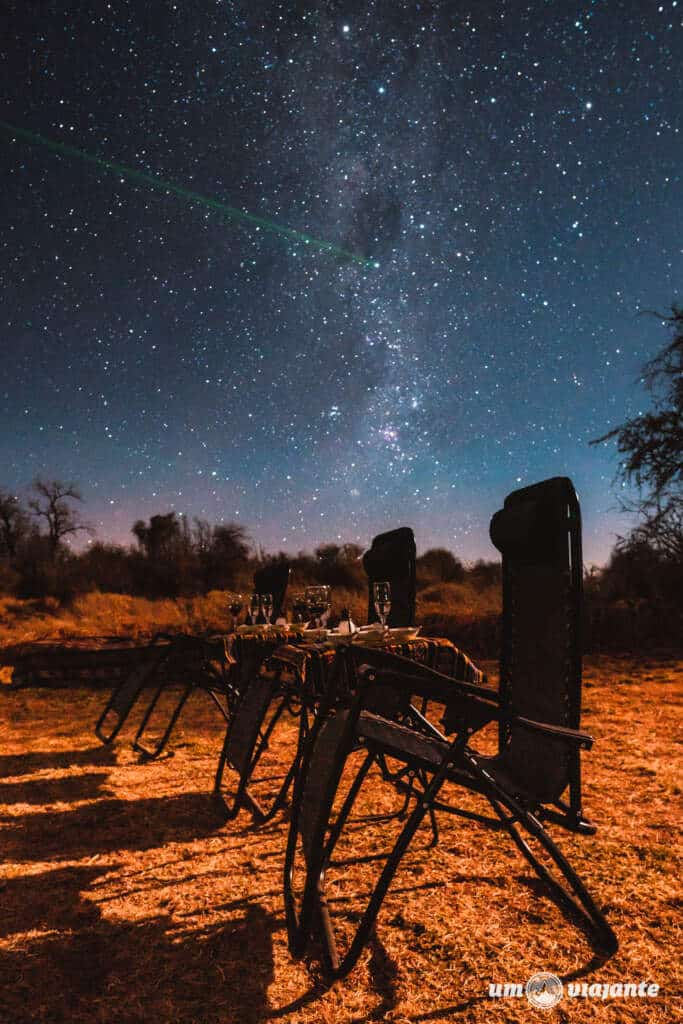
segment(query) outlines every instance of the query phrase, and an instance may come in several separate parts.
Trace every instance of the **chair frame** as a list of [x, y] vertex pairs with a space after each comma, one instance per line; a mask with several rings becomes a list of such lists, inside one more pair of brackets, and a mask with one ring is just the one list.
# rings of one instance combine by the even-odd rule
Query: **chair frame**
[[[115, 686], [106, 704], [95, 725], [95, 734], [103, 744], [108, 745], [114, 741], [123, 726], [145, 687], [165, 664], [171, 656], [176, 636], [163, 633], [156, 633], [145, 650], [151, 655], [134, 668], [127, 677]], [[107, 720], [113, 714], [115, 718], [114, 723], [107, 727]]]
[[[274, 656], [243, 691], [228, 725], [215, 776], [213, 794], [223, 809], [227, 821], [234, 819], [243, 808], [249, 810], [256, 824], [265, 824], [286, 804], [288, 795], [299, 769], [306, 740], [310, 729], [311, 695], [299, 679], [282, 679], [287, 664]], [[295, 755], [278, 790], [266, 808], [250, 787], [255, 771], [277, 725], [285, 712], [300, 720]], [[226, 767], [231, 767], [238, 775], [235, 792], [229, 800], [223, 793], [223, 780]]]
[[[133, 741], [133, 749], [149, 761], [158, 758], [166, 747], [179, 717], [188, 699], [196, 689], [204, 690], [216, 705], [228, 726], [239, 699], [239, 687], [233, 680], [217, 679], [206, 658], [203, 658], [200, 671], [185, 683], [176, 702], [171, 711], [161, 736], [153, 746], [145, 745], [144, 735], [153, 713], [163, 693], [169, 687], [166, 678], [160, 681], [144, 714]], [[281, 614], [291, 570], [285, 563], [275, 563], [256, 570], [253, 577], [254, 587], [258, 593], [273, 592], [273, 614], [275, 618]], [[243, 688], [249, 682], [242, 679], [241, 684]], [[185, 637], [186, 642], [190, 642], [195, 638]], [[197, 643], [201, 643], [201, 638], [196, 638]]]
[[[323, 966], [331, 981], [345, 976], [355, 965], [370, 936], [383, 901], [402, 858], [425, 815], [440, 809], [507, 830], [520, 852], [548, 886], [565, 911], [572, 911], [605, 951], [612, 952], [618, 944], [615, 935], [587, 889], [543, 825], [539, 807], [529, 805], [520, 795], [506, 791], [468, 742], [487, 723], [497, 721], [503, 727], [516, 726], [563, 741], [574, 750], [590, 749], [593, 741], [588, 734], [523, 718], [504, 707], [496, 690], [452, 680], [422, 666], [418, 676], [413, 663], [387, 668], [383, 652], [352, 652], [368, 664], [356, 664], [355, 696], [341, 712], [335, 697], [330, 697], [313, 725], [304, 750], [303, 763], [296, 782], [285, 863], [285, 902], [290, 951], [297, 958], [306, 953], [314, 936], [321, 941]], [[413, 774], [412, 795], [416, 801], [389, 854], [347, 952], [339, 956], [325, 898], [325, 873], [367, 773], [380, 754], [401, 760]], [[381, 689], [394, 695], [399, 691], [406, 700], [417, 697], [446, 705], [461, 721], [452, 741], [425, 719], [423, 729], [425, 747], [438, 755], [435, 759], [408, 755], [405, 750], [377, 741], [376, 730], [364, 728], [363, 714], [374, 705]], [[297, 909], [292, 882], [309, 771], [317, 769], [315, 750], [318, 742], [334, 754], [334, 764], [325, 784], [312, 834], [308, 838], [308, 860], [301, 908]], [[438, 800], [442, 786], [449, 781], [483, 795], [495, 813], [492, 819]], [[329, 820], [347, 757], [361, 746], [367, 751], [333, 824]], [[565, 884], [554, 878], [519, 831], [538, 841], [553, 861]], [[342, 724], [336, 751], [323, 734], [327, 724], [336, 720]], [[390, 719], [379, 720], [393, 730], [398, 724]], [[410, 703], [410, 711], [421, 718], [416, 708]], [[568, 817], [565, 826], [575, 831]], [[370, 712], [372, 725], [377, 716]]]

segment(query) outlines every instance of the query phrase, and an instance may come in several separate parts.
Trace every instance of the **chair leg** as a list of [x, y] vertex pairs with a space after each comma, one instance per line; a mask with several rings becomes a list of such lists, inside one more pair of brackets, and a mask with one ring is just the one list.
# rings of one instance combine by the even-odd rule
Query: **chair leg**
[[[404, 820], [413, 788], [414, 772], [404, 767], [395, 772], [391, 771], [387, 765], [384, 754], [375, 752], [371, 757], [370, 766], [374, 762], [378, 767], [384, 781], [394, 786], [398, 792], [405, 792], [404, 802], [400, 808], [391, 812], [363, 815], [353, 819], [356, 822], [389, 821], [395, 819]], [[409, 778], [409, 783], [405, 784], [403, 777], [407, 773]]]
[[[617, 937], [576, 872], [536, 816], [503, 791], [476, 763], [470, 756], [466, 755], [469, 763], [468, 767], [490, 784], [485, 795], [519, 850], [541, 879], [546, 883], [565, 911], [573, 912], [596, 938], [606, 953], [613, 954], [618, 947]], [[558, 881], [538, 858], [517, 828], [517, 823], [531, 836], [536, 839], [554, 863], [567, 884], [568, 889]]]
[[159, 686], [145, 712], [132, 745], [134, 750], [140, 753], [148, 760], [152, 760], [158, 757], [163, 751], [169, 739], [178, 718], [184, 706], [195, 687], [194, 681], [186, 684], [180, 697], [175, 706], [161, 737], [154, 747], [150, 750], [143, 745], [141, 738], [161, 695], [168, 686], [165, 680]]
[[237, 769], [239, 777], [236, 794], [231, 801], [226, 800], [222, 792], [222, 781], [225, 767], [229, 762], [231, 731], [241, 723], [233, 717], [227, 729], [215, 777], [213, 791], [214, 797], [222, 803], [228, 820], [234, 819], [244, 805], [248, 805], [256, 821], [261, 824], [271, 819], [284, 804], [297, 769], [301, 737], [297, 744], [297, 753], [273, 802], [268, 809], [264, 809], [249, 787], [254, 772], [262, 755], [267, 748], [272, 733], [287, 706], [287, 696], [282, 696], [264, 730], [263, 722], [271, 703], [270, 699], [266, 704], [262, 719], [255, 726], [253, 737], [248, 743], [250, 749], [241, 768]]
[[[115, 687], [95, 726], [95, 734], [105, 746], [111, 744], [118, 734], [146, 685], [169, 658], [172, 645], [166, 647], [157, 648], [149, 661], [135, 667], [125, 680]], [[107, 725], [107, 719], [113, 715], [115, 720], [113, 725]]]
[[[259, 735], [254, 755], [249, 767], [244, 788], [244, 795], [250, 804], [253, 813], [259, 824], [263, 824], [270, 820], [284, 804], [293, 779], [297, 764], [297, 759], [296, 755], [274, 800], [268, 810], [264, 810], [260, 803], [249, 789], [249, 784], [252, 780], [255, 769], [263, 753], [268, 747], [270, 738], [277, 723], [286, 709], [287, 701], [283, 698], [272, 716], [264, 733]], [[297, 742], [297, 753], [299, 746]]]
[[[375, 759], [375, 755], [371, 752], [367, 752], [362, 764], [353, 781], [342, 806], [331, 828], [324, 850], [324, 858], [326, 863], [328, 862], [345, 824], [364, 780]], [[368, 820], [366, 817], [358, 820]]]
[[287, 774], [277, 795], [269, 811], [262, 813], [262, 824], [270, 821], [275, 815], [287, 803], [287, 797], [299, 770], [308, 733], [308, 723], [305, 715], [302, 710], [299, 725], [296, 752]]
[[[428, 810], [432, 832], [432, 839], [429, 845], [432, 848], [439, 844], [439, 831], [438, 824], [433, 804], [430, 802]], [[425, 771], [421, 769], [418, 772], [418, 776], [424, 791], [428, 788], [428, 780]]]
[[[226, 722], [229, 722], [231, 711], [231, 696], [226, 692], [220, 692], [210, 688], [202, 687], [214, 703], [218, 708]], [[222, 696], [223, 700], [220, 699]]]
[[324, 876], [329, 858], [325, 849], [326, 856], [316, 882], [316, 902], [324, 950], [324, 965], [330, 978], [336, 980], [344, 977], [353, 969], [369, 937], [384, 899], [403, 856], [444, 781], [449, 759], [445, 759], [439, 771], [435, 774], [405, 823], [385, 864], [348, 951], [340, 958], [337, 949], [324, 890]]

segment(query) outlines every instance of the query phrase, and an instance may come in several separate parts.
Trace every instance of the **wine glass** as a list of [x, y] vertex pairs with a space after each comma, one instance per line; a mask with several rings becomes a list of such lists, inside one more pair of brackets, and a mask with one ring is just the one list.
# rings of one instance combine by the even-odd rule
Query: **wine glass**
[[373, 583], [373, 599], [375, 611], [380, 620], [383, 630], [387, 630], [386, 621], [391, 610], [391, 587], [389, 581], [382, 581]]
[[261, 610], [267, 625], [270, 625], [273, 612], [273, 597], [271, 593], [265, 593], [261, 595]]
[[320, 627], [320, 618], [324, 613], [326, 609], [329, 589], [328, 587], [314, 586], [306, 588], [306, 598], [310, 613], [315, 622], [316, 626]]
[[229, 596], [229, 610], [232, 617], [232, 624], [233, 632], [236, 632], [238, 619], [243, 607], [243, 598], [242, 594], [232, 593]]
[[305, 617], [308, 611], [308, 602], [304, 592], [298, 592], [293, 595], [292, 604], [292, 611], [294, 615], [294, 621], [297, 623], [302, 623], [306, 621]]
[[260, 595], [257, 593], [252, 593], [249, 600], [249, 615], [251, 624], [256, 625], [258, 619], [260, 607]]

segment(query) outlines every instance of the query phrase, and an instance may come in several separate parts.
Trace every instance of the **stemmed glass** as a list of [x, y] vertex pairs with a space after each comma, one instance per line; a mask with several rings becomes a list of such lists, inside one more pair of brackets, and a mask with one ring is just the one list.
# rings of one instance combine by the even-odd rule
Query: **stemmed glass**
[[249, 600], [249, 613], [251, 624], [256, 626], [260, 608], [260, 595], [257, 593], [252, 593]]
[[318, 593], [318, 606], [321, 610], [319, 612], [319, 625], [322, 626], [322, 616], [329, 613], [331, 609], [331, 586], [318, 586], [316, 589]]
[[309, 608], [309, 604], [305, 592], [298, 592], [293, 595], [292, 608], [294, 616], [294, 621], [297, 623], [302, 623], [306, 621], [306, 616]]
[[322, 616], [331, 606], [330, 586], [314, 586], [306, 588], [306, 598], [311, 614], [314, 618], [318, 627], [321, 627]]
[[271, 593], [265, 593], [261, 595], [261, 610], [267, 625], [270, 625], [273, 612], [273, 597]]
[[385, 581], [381, 581], [373, 584], [373, 599], [375, 611], [380, 620], [383, 630], [387, 630], [386, 622], [391, 610], [391, 587], [389, 582]]
[[229, 594], [229, 609], [232, 619], [233, 632], [236, 632], [238, 619], [243, 607], [243, 598], [242, 594], [234, 593]]

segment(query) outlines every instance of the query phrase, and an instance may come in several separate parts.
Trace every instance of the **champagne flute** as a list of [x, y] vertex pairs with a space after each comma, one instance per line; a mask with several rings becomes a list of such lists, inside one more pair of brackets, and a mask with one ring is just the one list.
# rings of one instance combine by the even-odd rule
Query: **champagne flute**
[[238, 619], [243, 607], [243, 598], [242, 594], [234, 593], [229, 594], [229, 610], [232, 617], [232, 624], [233, 632], [236, 632]]
[[332, 604], [331, 595], [331, 586], [325, 586], [321, 588], [321, 595], [324, 606], [323, 614], [327, 614], [329, 621], [329, 614], [331, 611]]
[[266, 621], [266, 625], [270, 625], [273, 612], [273, 597], [271, 593], [265, 593], [261, 595], [261, 610]]
[[260, 608], [260, 595], [257, 593], [252, 593], [249, 602], [249, 611], [250, 623], [256, 626]]
[[391, 610], [391, 587], [389, 581], [381, 581], [373, 584], [373, 598], [375, 611], [380, 620], [383, 630], [387, 630], [386, 622]]
[[324, 592], [326, 588], [318, 586], [313, 586], [306, 589], [306, 595], [310, 610], [311, 615], [315, 622], [316, 627], [320, 627], [320, 616], [325, 612], [325, 596]]

